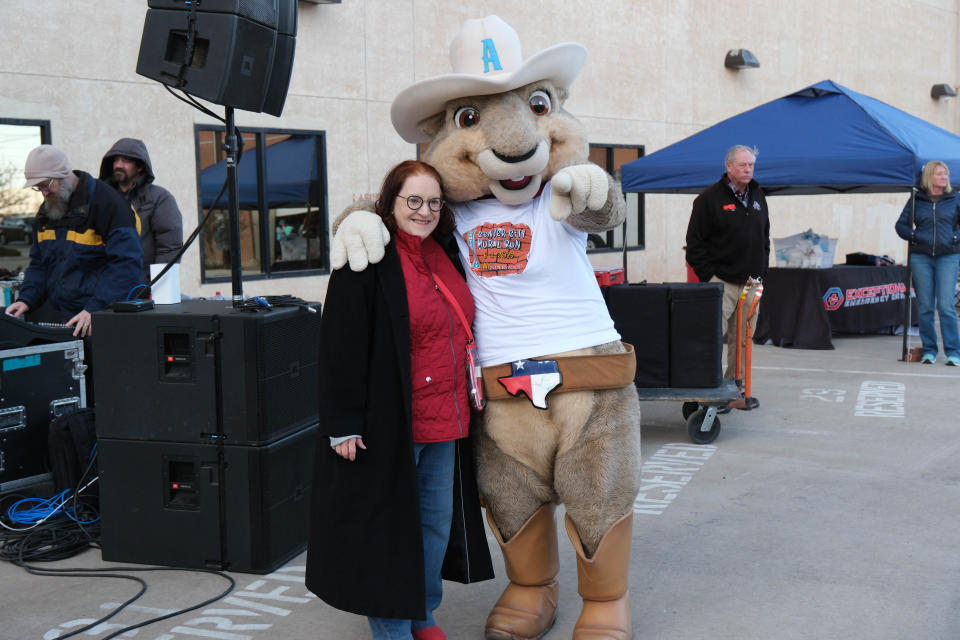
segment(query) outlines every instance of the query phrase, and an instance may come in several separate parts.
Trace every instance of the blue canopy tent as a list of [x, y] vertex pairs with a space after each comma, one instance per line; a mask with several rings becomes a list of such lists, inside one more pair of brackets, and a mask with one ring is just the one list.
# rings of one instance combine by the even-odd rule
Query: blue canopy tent
[[[287, 205], [321, 205], [318, 178], [318, 151], [314, 136], [295, 136], [266, 147], [266, 158], [264, 178], [266, 205], [272, 208]], [[240, 208], [258, 208], [257, 178], [259, 147], [244, 152], [238, 164], [237, 175]], [[226, 180], [226, 161], [224, 160], [202, 170], [200, 175], [202, 204], [205, 209], [211, 206]], [[218, 203], [224, 210], [227, 206], [227, 197], [225, 193]]]
[[[735, 144], [757, 147], [758, 155], [755, 177], [767, 195], [842, 193], [870, 193], [911, 191], [911, 205], [921, 169], [926, 162], [936, 159], [948, 164], [952, 176], [960, 176], [960, 137], [928, 122], [829, 80], [825, 80], [730, 118], [622, 167], [622, 187], [625, 192], [698, 193], [721, 178], [725, 151]], [[910, 307], [906, 304], [904, 326], [910, 326]], [[904, 331], [902, 357], [906, 357], [908, 333]], [[908, 288], [910, 282], [908, 257]]]
[[908, 191], [914, 186], [922, 166], [931, 159], [942, 160], [950, 167], [951, 176], [960, 176], [960, 137], [921, 119], [826, 79], [796, 92], [737, 115], [622, 167], [622, 190], [629, 192], [698, 193], [719, 179], [723, 172], [723, 158], [727, 149], [736, 144], [755, 146], [759, 152], [755, 177], [767, 194], [865, 193]]

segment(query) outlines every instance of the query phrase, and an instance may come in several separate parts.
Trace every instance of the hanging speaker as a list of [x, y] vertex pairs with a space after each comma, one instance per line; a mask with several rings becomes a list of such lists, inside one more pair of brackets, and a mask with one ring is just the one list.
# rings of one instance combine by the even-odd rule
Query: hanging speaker
[[281, 116], [291, 77], [296, 39], [294, 35], [285, 35], [278, 32], [273, 66], [267, 90], [261, 110], [273, 116]]
[[255, 112], [265, 111], [279, 117], [286, 97], [292, 68], [297, 21], [297, 0], [208, 0], [194, 4], [189, 0], [150, 0], [143, 30], [136, 73], [217, 104]]

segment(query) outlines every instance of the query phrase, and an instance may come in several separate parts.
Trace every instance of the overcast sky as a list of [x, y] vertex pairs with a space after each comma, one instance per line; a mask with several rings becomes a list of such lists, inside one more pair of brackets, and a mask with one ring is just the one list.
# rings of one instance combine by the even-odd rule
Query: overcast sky
[[5, 164], [12, 161], [21, 171], [29, 151], [41, 144], [39, 127], [18, 125], [0, 124], [0, 163]]

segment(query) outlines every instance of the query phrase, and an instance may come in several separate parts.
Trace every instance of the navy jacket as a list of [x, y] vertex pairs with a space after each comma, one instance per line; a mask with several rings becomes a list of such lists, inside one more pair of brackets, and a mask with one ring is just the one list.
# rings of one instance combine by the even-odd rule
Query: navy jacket
[[895, 228], [898, 235], [909, 242], [909, 251], [921, 253], [931, 256], [960, 252], [960, 195], [956, 191], [944, 194], [935, 203], [925, 191], [919, 190], [915, 199], [914, 222], [911, 226], [911, 214], [909, 200], [896, 223]]
[[74, 171], [79, 181], [70, 199], [66, 213], [58, 221], [46, 217], [46, 204], [41, 206], [35, 222], [29, 264], [17, 297], [35, 311], [47, 300], [65, 322], [83, 310], [92, 312], [106, 308], [112, 302], [125, 299], [140, 279], [142, 251], [138, 231], [138, 220], [130, 205], [110, 186], [81, 171]]

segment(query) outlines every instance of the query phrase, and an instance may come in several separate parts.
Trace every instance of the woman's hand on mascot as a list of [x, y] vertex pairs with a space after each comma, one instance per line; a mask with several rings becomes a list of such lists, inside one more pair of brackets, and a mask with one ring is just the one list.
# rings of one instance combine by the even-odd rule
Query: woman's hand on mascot
[[386, 246], [390, 239], [390, 233], [378, 215], [369, 211], [357, 210], [351, 212], [342, 221], [333, 237], [330, 256], [333, 269], [340, 269], [348, 262], [353, 271], [362, 271], [371, 263], [377, 263], [383, 258]]
[[365, 450], [366, 449], [361, 437], [354, 437], [340, 443], [333, 447], [332, 447], [337, 454], [350, 461], [355, 461], [357, 453], [357, 448]]
[[555, 220], [562, 221], [571, 215], [578, 214], [586, 210], [600, 210], [608, 200], [609, 191], [608, 174], [598, 166], [593, 164], [584, 164], [562, 168], [552, 178], [552, 197], [550, 209], [550, 214]]

